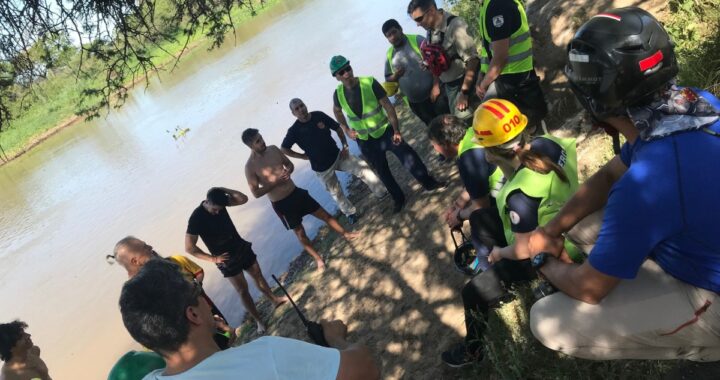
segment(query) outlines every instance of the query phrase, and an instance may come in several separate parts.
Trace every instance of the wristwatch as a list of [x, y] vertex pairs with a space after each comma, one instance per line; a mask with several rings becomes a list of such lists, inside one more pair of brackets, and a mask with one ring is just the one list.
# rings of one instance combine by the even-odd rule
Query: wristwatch
[[533, 257], [531, 261], [531, 265], [535, 270], [539, 270], [542, 266], [546, 264], [548, 258], [552, 256], [552, 254], [547, 252], [540, 252], [540, 253]]
[[462, 89], [462, 87], [460, 92], [465, 95], [469, 95], [471, 90], [469, 89]]

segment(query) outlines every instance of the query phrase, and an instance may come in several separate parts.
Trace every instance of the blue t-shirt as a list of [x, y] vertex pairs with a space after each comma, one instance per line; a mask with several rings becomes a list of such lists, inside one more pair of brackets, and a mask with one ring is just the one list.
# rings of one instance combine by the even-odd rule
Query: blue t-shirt
[[[633, 279], [646, 258], [652, 258], [666, 272], [682, 281], [711, 291], [720, 292], [720, 225], [717, 220], [720, 213], [720, 137], [701, 131], [692, 131], [677, 134], [651, 141], [636, 140], [635, 144], [624, 144], [620, 158], [629, 169], [611, 189], [598, 239], [589, 257], [592, 266], [605, 274], [625, 279]], [[717, 99], [704, 96], [719, 110], [720, 103]], [[720, 121], [709, 128], [720, 133]]]
[[317, 172], [322, 172], [330, 168], [337, 158], [340, 151], [335, 140], [331, 136], [330, 129], [335, 130], [339, 129], [339, 124], [326, 114], [320, 111], [314, 111], [309, 113], [311, 117], [309, 121], [304, 123], [297, 120], [289, 129], [281, 145], [282, 148], [291, 149], [293, 145], [297, 144], [304, 152], [308, 157], [312, 169]]

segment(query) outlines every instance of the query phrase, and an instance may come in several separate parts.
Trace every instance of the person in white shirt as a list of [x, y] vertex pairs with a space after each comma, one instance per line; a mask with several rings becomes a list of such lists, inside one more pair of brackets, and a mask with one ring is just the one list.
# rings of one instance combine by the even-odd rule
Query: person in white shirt
[[129, 333], [137, 342], [161, 355], [166, 363], [166, 368], [153, 371], [146, 375], [144, 380], [167, 379], [213, 379], [217, 380], [245, 378], [258, 380], [271, 379], [380, 379], [379, 369], [368, 348], [359, 344], [351, 344], [346, 341], [347, 328], [342, 321], [321, 321], [325, 338], [331, 348], [322, 347], [296, 340], [278, 337], [263, 337], [247, 344], [221, 351], [213, 340], [215, 324], [209, 305], [201, 295], [201, 288], [198, 283], [186, 281], [174, 264], [161, 260], [154, 260], [149, 262], [131, 279], [123, 287], [119, 302], [123, 322]]

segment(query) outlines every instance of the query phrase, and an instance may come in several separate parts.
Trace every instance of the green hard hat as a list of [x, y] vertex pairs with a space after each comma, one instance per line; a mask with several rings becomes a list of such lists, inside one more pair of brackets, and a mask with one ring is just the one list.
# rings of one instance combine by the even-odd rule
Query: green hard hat
[[145, 352], [129, 351], [119, 359], [110, 372], [108, 376], [108, 380], [141, 380], [149, 373], [154, 370], [164, 368], [166, 364], [163, 358], [155, 352]]
[[344, 56], [339, 55], [332, 57], [332, 58], [329, 65], [331, 73], [334, 76], [337, 71], [350, 63]]

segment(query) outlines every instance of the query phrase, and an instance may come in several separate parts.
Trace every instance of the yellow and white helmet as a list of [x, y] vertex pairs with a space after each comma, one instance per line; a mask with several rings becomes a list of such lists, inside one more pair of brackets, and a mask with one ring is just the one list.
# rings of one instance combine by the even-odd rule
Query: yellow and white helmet
[[475, 141], [483, 147], [495, 147], [506, 143], [512, 140], [516, 137], [526, 128], [528, 121], [527, 117], [511, 102], [503, 99], [491, 99], [481, 104], [476, 110], [474, 114], [473, 127], [475, 135]]

